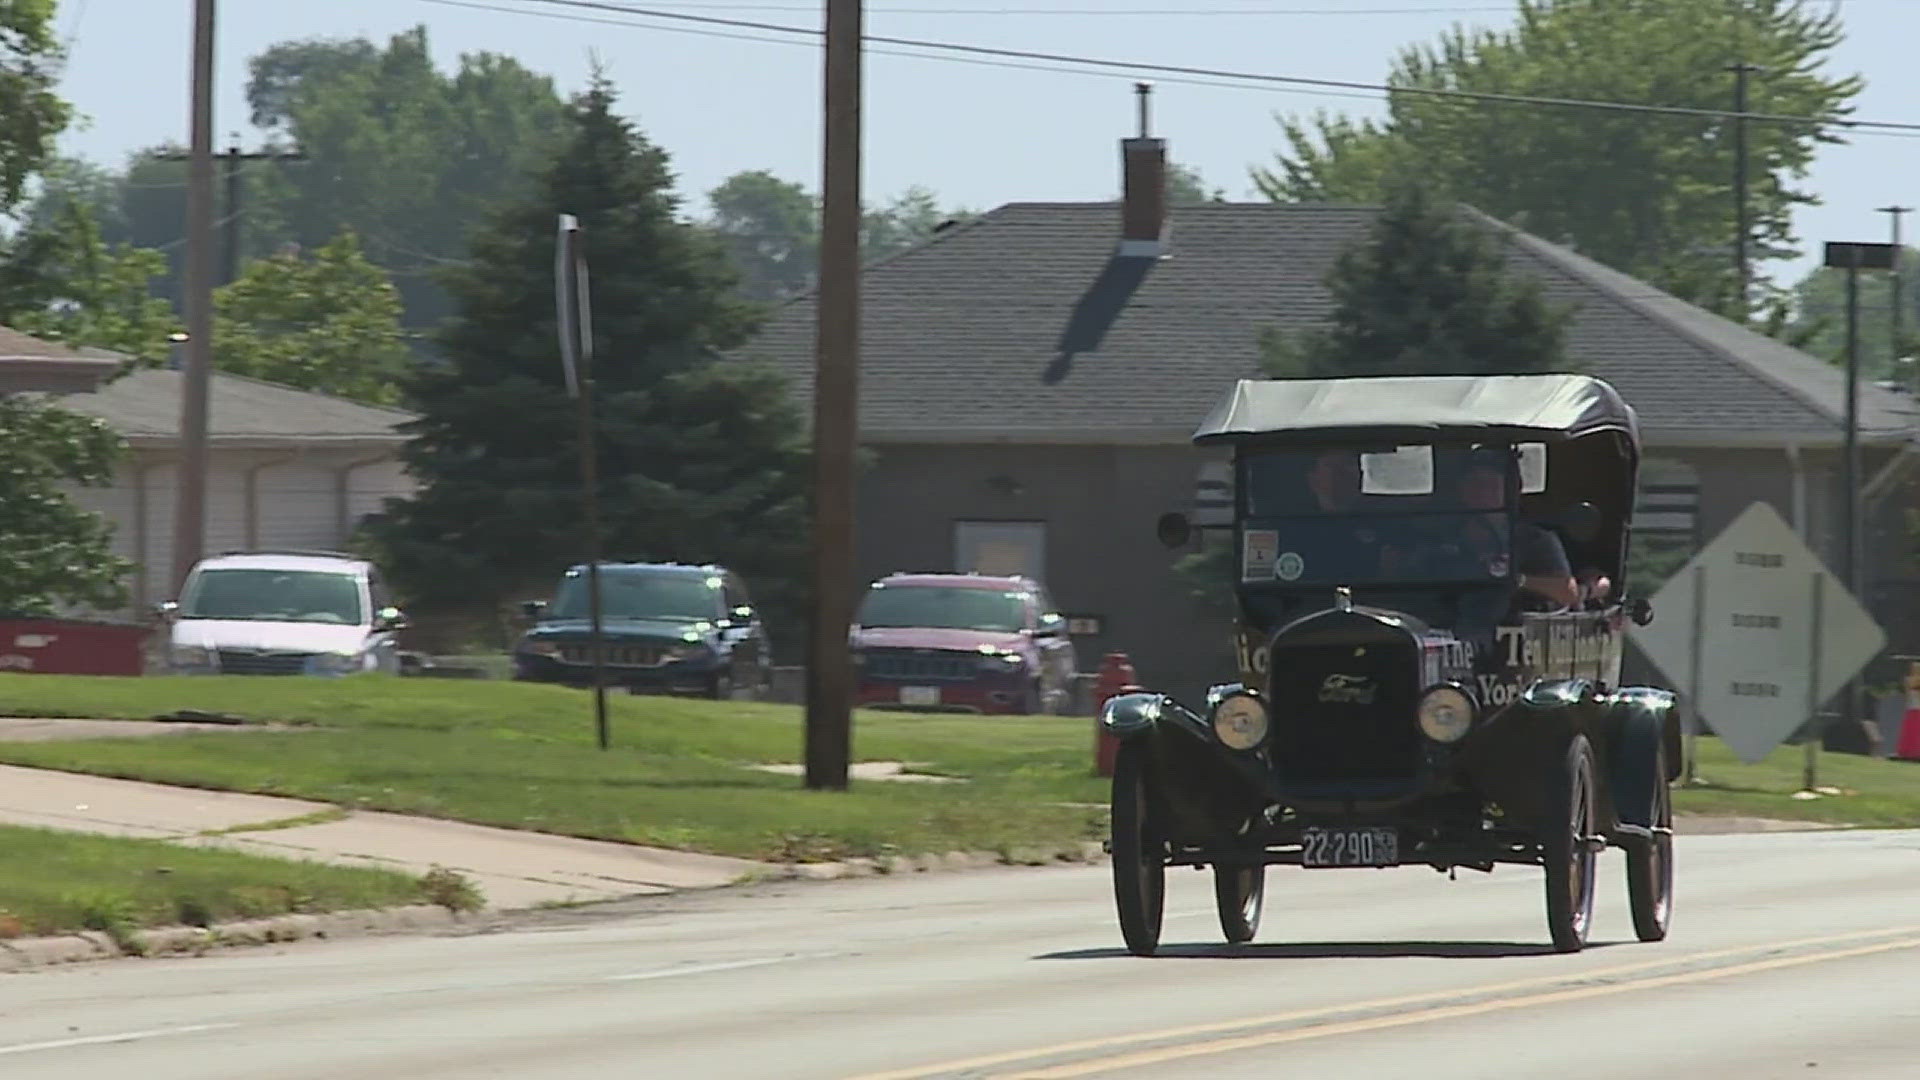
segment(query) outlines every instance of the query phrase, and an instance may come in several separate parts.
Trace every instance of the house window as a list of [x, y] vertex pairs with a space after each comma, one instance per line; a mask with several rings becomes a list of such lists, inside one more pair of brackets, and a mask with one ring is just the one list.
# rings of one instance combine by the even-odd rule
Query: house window
[[954, 526], [955, 569], [962, 573], [1027, 576], [1039, 581], [1044, 581], [1046, 528], [1043, 522], [958, 521]]

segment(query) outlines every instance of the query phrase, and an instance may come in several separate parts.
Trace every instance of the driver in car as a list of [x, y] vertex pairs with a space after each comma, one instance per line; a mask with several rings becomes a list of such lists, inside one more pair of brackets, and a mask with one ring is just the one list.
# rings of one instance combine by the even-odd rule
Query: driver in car
[[[1469, 518], [1458, 540], [1467, 551], [1491, 567], [1500, 558], [1498, 528], [1506, 501], [1507, 455], [1502, 451], [1489, 446], [1474, 449], [1456, 477], [1456, 494], [1463, 509], [1487, 512], [1487, 516]], [[1512, 555], [1522, 589], [1544, 598], [1561, 607], [1577, 607], [1581, 601], [1581, 591], [1560, 541], [1550, 531], [1516, 517], [1512, 522]]]

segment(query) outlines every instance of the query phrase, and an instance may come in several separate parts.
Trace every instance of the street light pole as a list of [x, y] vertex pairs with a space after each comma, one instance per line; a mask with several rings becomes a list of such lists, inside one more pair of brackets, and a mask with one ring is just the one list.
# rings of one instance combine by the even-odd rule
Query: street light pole
[[172, 587], [175, 596], [203, 554], [208, 453], [208, 404], [212, 342], [211, 279], [212, 275], [214, 174], [212, 151], [212, 92], [214, 45], [214, 0], [194, 0], [190, 135], [185, 270], [186, 360], [182, 381], [181, 422], [181, 457], [177, 482]]
[[843, 791], [847, 787], [851, 752], [852, 666], [848, 645], [854, 594], [854, 462], [857, 444], [859, 336], [859, 255], [861, 203], [862, 0], [825, 0], [823, 181], [813, 425], [814, 481], [812, 536], [812, 607], [806, 675], [806, 709], [804, 739], [805, 787]]

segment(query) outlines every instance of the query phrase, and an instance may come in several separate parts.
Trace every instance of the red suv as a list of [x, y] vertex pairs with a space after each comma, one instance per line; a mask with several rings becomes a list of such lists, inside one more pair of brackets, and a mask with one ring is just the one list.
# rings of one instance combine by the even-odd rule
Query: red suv
[[1009, 714], [1064, 712], [1071, 700], [1077, 664], [1064, 619], [1040, 585], [1028, 578], [951, 574], [896, 574], [873, 583], [858, 610], [851, 639], [858, 677], [858, 700], [862, 706]]

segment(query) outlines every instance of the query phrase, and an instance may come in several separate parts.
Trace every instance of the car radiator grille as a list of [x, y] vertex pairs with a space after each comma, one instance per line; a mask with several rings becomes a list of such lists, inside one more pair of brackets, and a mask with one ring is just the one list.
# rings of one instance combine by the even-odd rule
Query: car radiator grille
[[1421, 741], [1416, 719], [1418, 659], [1411, 644], [1403, 641], [1357, 644], [1349, 640], [1339, 644], [1279, 643], [1272, 649], [1270, 695], [1273, 703], [1275, 767], [1282, 779], [1302, 783], [1326, 783], [1411, 780], [1418, 771]]
[[979, 673], [980, 661], [978, 655], [907, 652], [893, 652], [870, 650], [865, 652], [864, 670], [869, 677], [888, 680], [957, 681], [972, 680]]
[[297, 675], [303, 673], [312, 654], [303, 652], [263, 652], [223, 649], [218, 651], [219, 669], [222, 673], [242, 675]]
[[[663, 661], [665, 645], [649, 645], [615, 644], [601, 646], [602, 664], [609, 666], [634, 667], [658, 667]], [[592, 663], [592, 645], [584, 644], [564, 644], [559, 646], [560, 658], [564, 663], [586, 665]]]

